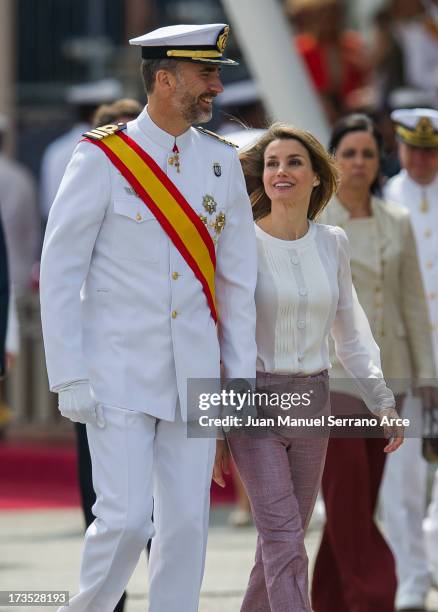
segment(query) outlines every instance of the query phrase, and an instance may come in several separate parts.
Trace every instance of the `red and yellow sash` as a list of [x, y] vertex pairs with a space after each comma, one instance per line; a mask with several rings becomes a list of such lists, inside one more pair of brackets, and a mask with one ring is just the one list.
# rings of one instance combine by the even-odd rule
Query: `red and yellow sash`
[[214, 282], [216, 262], [214, 243], [204, 224], [175, 185], [148, 154], [132, 139], [120, 130], [101, 139], [85, 138], [85, 140], [98, 146], [108, 157], [151, 211], [202, 285], [213, 319], [217, 323], [217, 316], [215, 304], [215, 286]]

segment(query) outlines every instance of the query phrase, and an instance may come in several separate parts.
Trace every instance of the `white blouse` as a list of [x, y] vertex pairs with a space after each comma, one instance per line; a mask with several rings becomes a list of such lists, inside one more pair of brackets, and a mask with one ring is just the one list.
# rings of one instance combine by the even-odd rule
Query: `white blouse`
[[258, 350], [257, 369], [265, 372], [285, 374], [313, 374], [330, 368], [328, 338], [330, 332], [335, 342], [336, 354], [349, 375], [353, 378], [362, 398], [370, 410], [375, 413], [395, 405], [394, 396], [385, 383], [380, 365], [379, 350], [371, 333], [370, 327], [352, 286], [347, 236], [341, 228], [317, 223], [309, 222], [309, 230], [302, 238], [291, 241], [274, 238], [255, 224], [258, 253], [258, 275], [256, 291], [256, 304], [257, 314], [256, 337]]

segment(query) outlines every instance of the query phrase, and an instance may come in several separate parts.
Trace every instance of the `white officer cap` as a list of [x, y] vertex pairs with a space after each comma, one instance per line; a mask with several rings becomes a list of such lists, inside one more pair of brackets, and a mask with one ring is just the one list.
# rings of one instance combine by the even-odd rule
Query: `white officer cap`
[[248, 128], [226, 133], [226, 138], [234, 144], [241, 150], [246, 149], [253, 145], [260, 138], [267, 132], [264, 129]]
[[413, 109], [400, 109], [396, 110], [391, 113], [391, 118], [395, 124], [395, 130], [399, 139], [411, 146], [425, 148], [429, 148], [438, 147], [438, 111], [433, 109], [421, 108]]
[[96, 104], [96, 105], [113, 102], [122, 96], [122, 87], [120, 83], [117, 79], [108, 78], [92, 82], [74, 85], [68, 88], [66, 98], [67, 102], [78, 105], [83, 105], [87, 104], [91, 105]]
[[251, 104], [257, 102], [260, 98], [258, 87], [254, 81], [248, 79], [235, 82], [225, 85], [224, 92], [218, 96], [218, 103], [222, 106], [234, 106]]
[[173, 59], [213, 64], [237, 65], [236, 61], [223, 57], [226, 46], [230, 27], [226, 24], [206, 24], [202, 25], [177, 25], [160, 28], [144, 35], [130, 40], [129, 44], [141, 46], [143, 59]]

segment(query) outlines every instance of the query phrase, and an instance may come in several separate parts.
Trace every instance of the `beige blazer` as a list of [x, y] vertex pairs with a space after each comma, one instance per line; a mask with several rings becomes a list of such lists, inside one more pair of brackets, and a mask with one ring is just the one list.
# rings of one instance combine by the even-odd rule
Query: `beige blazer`
[[[429, 328], [428, 314], [414, 239], [408, 211], [373, 197], [371, 203], [372, 214], [376, 222], [376, 233], [374, 238], [350, 241], [351, 266], [353, 281], [360, 301], [367, 315], [376, 341], [380, 345], [383, 374], [395, 392], [406, 391], [412, 382], [421, 384], [421, 380], [435, 378], [435, 366]], [[349, 211], [334, 197], [317, 221], [342, 227], [349, 237]], [[331, 358], [333, 368], [330, 374], [332, 379], [348, 377], [332, 351]], [[362, 264], [368, 260], [380, 263], [372, 282], [369, 268]]]

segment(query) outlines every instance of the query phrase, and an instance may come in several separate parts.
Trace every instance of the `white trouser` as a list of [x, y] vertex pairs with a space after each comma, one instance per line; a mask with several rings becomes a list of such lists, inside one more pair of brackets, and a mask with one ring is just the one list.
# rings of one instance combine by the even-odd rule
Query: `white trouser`
[[[401, 447], [387, 458], [381, 493], [382, 515], [385, 534], [395, 557], [398, 582], [396, 601], [396, 608], [423, 606], [430, 584], [430, 580], [426, 558], [422, 527], [426, 504], [427, 464], [422, 456], [422, 441], [420, 437], [411, 438], [407, 437]], [[422, 409], [420, 401], [408, 395], [405, 399], [402, 416], [417, 421]]]
[[[97, 518], [86, 531], [80, 578], [80, 592], [70, 601], [70, 606], [60, 608], [60, 612], [112, 612], [127, 584], [148, 541], [154, 534], [149, 565], [149, 612], [197, 612], [199, 596], [204, 567], [208, 525], [209, 493], [215, 448], [215, 439], [187, 439], [187, 430], [178, 413], [175, 422], [160, 420], [145, 414], [104, 406], [105, 427], [101, 429], [93, 425], [86, 425], [93, 467], [93, 482], [97, 497], [93, 512]], [[151, 520], [154, 498], [154, 527]]]
[[431, 502], [428, 508], [427, 515], [423, 522], [423, 528], [426, 551], [429, 569], [436, 584], [438, 581], [438, 469], [435, 473], [433, 485]]

